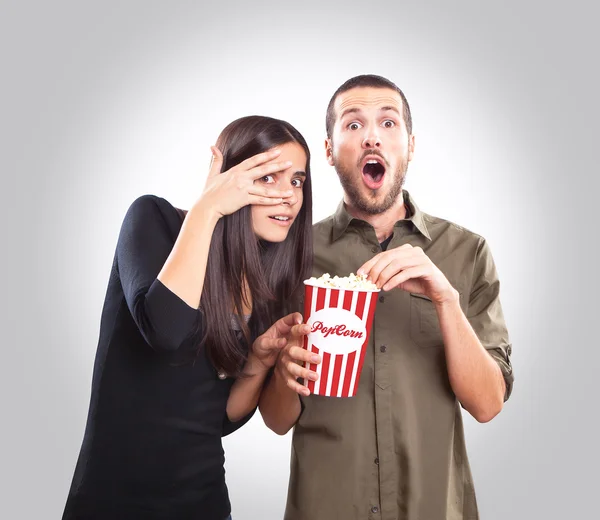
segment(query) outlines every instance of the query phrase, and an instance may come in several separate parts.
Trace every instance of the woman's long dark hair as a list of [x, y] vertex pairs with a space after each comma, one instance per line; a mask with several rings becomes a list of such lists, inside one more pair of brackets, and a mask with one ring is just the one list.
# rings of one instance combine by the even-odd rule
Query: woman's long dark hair
[[[304, 150], [307, 157], [302, 206], [284, 241], [279, 243], [272, 243], [261, 240], [254, 234], [250, 206], [246, 206], [232, 214], [221, 218], [214, 229], [208, 257], [207, 267], [200, 305], [204, 317], [205, 333], [201, 344], [215, 368], [232, 376], [239, 374], [247, 357], [247, 350], [257, 336], [263, 333], [277, 320], [292, 311], [292, 307], [303, 289], [303, 281], [310, 276], [312, 264], [312, 203], [309, 147], [303, 137], [292, 125], [284, 121], [262, 116], [247, 116], [234, 121], [221, 132], [216, 144], [223, 155], [222, 173], [250, 157], [286, 143], [298, 143]], [[250, 293], [252, 312], [247, 325], [243, 315], [243, 284], [245, 279]], [[232, 319], [237, 321], [237, 328], [242, 331], [244, 341], [240, 342], [240, 338], [232, 328]]]

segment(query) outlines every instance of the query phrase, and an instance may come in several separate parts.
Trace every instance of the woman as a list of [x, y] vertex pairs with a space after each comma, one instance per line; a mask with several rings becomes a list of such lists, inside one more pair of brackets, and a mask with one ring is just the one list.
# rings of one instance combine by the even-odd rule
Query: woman
[[63, 519], [185, 519], [226, 520], [231, 510], [224, 478], [222, 437], [242, 426], [254, 412], [267, 372], [273, 366], [292, 326], [302, 320], [300, 314], [289, 314], [289, 305], [302, 289], [302, 281], [309, 276], [312, 257], [312, 208], [308, 144], [288, 122], [254, 115], [236, 120], [225, 128], [212, 148], [213, 160], [204, 191], [187, 214], [155, 196], [143, 196], [132, 204], [122, 225], [103, 311], [87, 426]]

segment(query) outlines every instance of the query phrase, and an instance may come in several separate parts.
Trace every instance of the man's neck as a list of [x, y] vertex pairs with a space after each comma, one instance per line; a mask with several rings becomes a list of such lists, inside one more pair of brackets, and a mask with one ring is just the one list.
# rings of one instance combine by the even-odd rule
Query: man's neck
[[380, 243], [386, 239], [393, 233], [393, 229], [396, 222], [406, 217], [406, 209], [402, 195], [400, 195], [394, 205], [384, 212], [373, 215], [364, 212], [352, 205], [346, 194], [344, 200], [346, 209], [351, 216], [362, 220], [368, 223], [374, 228], [377, 238]]

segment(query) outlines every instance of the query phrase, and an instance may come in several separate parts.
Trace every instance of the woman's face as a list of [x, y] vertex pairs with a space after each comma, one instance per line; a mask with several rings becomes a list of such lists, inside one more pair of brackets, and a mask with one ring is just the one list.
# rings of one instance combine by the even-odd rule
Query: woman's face
[[281, 204], [268, 206], [258, 205], [251, 205], [252, 224], [254, 232], [260, 239], [271, 242], [280, 242], [284, 241], [303, 204], [303, 185], [306, 175], [307, 156], [302, 146], [295, 142], [290, 142], [276, 147], [282, 152], [274, 161], [276, 162], [291, 161], [292, 165], [287, 169], [254, 181], [264, 184], [270, 188], [275, 188], [282, 191], [291, 190], [293, 195], [284, 198]]

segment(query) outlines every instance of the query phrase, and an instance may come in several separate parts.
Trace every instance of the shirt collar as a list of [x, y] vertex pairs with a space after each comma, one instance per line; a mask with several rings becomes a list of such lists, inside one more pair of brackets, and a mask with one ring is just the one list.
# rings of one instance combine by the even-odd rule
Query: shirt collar
[[[407, 209], [405, 220], [410, 220], [418, 231], [429, 240], [431, 240], [425, 221], [424, 215], [415, 203], [408, 191], [403, 190], [404, 201]], [[339, 204], [336, 211], [333, 216], [333, 241], [337, 240], [343, 235], [350, 224], [354, 220], [361, 223], [361, 220], [354, 217], [349, 214], [342, 199]]]

